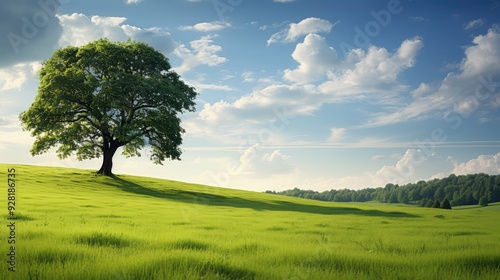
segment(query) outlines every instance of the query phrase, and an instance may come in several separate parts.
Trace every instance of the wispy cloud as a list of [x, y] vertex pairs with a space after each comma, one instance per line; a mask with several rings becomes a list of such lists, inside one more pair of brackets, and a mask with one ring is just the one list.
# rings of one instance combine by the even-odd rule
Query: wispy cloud
[[126, 4], [130, 5], [131, 4], [137, 4], [145, 0], [126, 0]]
[[189, 31], [196, 31], [205, 32], [218, 31], [232, 26], [231, 25], [230, 23], [225, 21], [215, 21], [213, 22], [203, 22], [190, 26], [183, 26], [179, 27], [180, 30]]
[[203, 92], [204, 90], [208, 90], [227, 91], [234, 91], [235, 89], [227, 85], [209, 84], [203, 83], [193, 82], [194, 87], [200, 92]]
[[[280, 144], [266, 143], [266, 148], [271, 149], [280, 149], [284, 150], [301, 149], [327, 150], [338, 149], [368, 148], [373, 149], [387, 149], [402, 148], [421, 149], [422, 147], [447, 148], [500, 148], [500, 141], [457, 141], [435, 142], [431, 141], [411, 142], [392, 142], [385, 139], [374, 139], [368, 138], [366, 139], [362, 139], [356, 142], [349, 141], [335, 142], [307, 142], [295, 143], [289, 142]], [[241, 146], [229, 146], [192, 146], [185, 148], [190, 150], [205, 151], [241, 151]], [[385, 158], [377, 155], [371, 158], [377, 160]], [[390, 158], [400, 158], [402, 154], [395, 154]], [[341, 135], [345, 135], [345, 130], [339, 134]], [[339, 132], [331, 132], [335, 134]]]
[[468, 30], [476, 27], [480, 27], [484, 24], [484, 20], [482, 19], [475, 19], [477, 20], [473, 20], [469, 22], [468, 22], [464, 28], [466, 30]]
[[386, 159], [386, 157], [382, 155], [375, 155], [370, 158], [374, 161], [378, 161]]
[[425, 22], [429, 21], [429, 19], [419, 16], [413, 16], [409, 18], [411, 19], [418, 22]]

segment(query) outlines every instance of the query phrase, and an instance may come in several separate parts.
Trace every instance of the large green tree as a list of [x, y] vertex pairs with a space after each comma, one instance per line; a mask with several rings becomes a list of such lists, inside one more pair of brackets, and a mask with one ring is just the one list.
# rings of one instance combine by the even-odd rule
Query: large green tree
[[66, 158], [74, 154], [78, 160], [82, 160], [103, 157], [102, 166], [97, 173], [112, 176], [112, 159], [118, 148], [123, 147], [122, 154], [128, 157], [141, 155], [140, 150], [145, 147], [149, 148], [149, 157], [156, 164], [161, 164], [165, 159], [179, 160], [181, 154], [182, 134], [184, 130], [181, 126], [180, 113], [195, 110], [195, 98], [197, 94], [194, 88], [184, 83], [178, 74], [172, 71], [167, 58], [161, 53], [144, 43], [138, 42], [111, 42], [104, 38], [80, 47], [71, 46], [58, 50], [44, 64], [39, 74], [40, 82], [36, 98], [27, 111], [20, 113], [20, 118], [25, 130], [29, 130], [36, 139], [30, 151], [33, 156], [48, 152], [53, 147], [57, 147], [58, 158]]

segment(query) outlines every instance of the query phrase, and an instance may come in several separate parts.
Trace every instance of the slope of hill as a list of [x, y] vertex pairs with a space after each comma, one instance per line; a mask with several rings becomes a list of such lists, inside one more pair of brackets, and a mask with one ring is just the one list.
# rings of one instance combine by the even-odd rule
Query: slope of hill
[[[500, 209], [499, 205], [457, 211], [376, 204], [324, 202], [252, 192], [211, 187], [159, 179], [122, 175], [112, 178], [94, 175], [92, 171], [49, 167], [0, 164], [0, 177], [5, 182], [0, 195], [1, 215], [4, 225], [0, 231], [0, 255], [4, 256], [0, 266], [0, 279], [414, 279], [419, 278], [442, 279], [495, 279], [500, 273], [500, 224], [496, 222]], [[16, 189], [9, 196], [9, 184]], [[15, 202], [15, 208], [8, 209], [10, 202]]]

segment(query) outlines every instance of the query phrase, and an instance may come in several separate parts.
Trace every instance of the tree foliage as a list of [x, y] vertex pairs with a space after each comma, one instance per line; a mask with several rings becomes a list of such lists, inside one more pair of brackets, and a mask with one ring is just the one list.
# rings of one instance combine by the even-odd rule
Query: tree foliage
[[487, 206], [488, 204], [488, 198], [486, 197], [481, 197], [479, 201], [479, 205], [483, 206]]
[[80, 47], [71, 46], [58, 50], [44, 64], [39, 74], [40, 82], [36, 98], [27, 111], [20, 114], [20, 118], [25, 130], [29, 130], [36, 139], [30, 151], [32, 155], [38, 155], [46, 152], [53, 147], [57, 147], [57, 153], [60, 158], [66, 158], [74, 154], [78, 160], [82, 160], [103, 157], [103, 164], [98, 173], [111, 175], [112, 158], [118, 148], [123, 147], [122, 154], [128, 157], [141, 155], [140, 151], [145, 146], [149, 147], [149, 157], [156, 164], [160, 164], [167, 159], [180, 160], [183, 129], [178, 114], [187, 111], [194, 111], [196, 91], [181, 80], [179, 75], [172, 71], [167, 58], [162, 54], [146, 44], [137, 42], [111, 42], [105, 38]]
[[441, 205], [441, 208], [444, 209], [452, 209], [450, 202], [449, 203], [448, 199], [444, 199], [444, 200]]
[[439, 200], [435, 200], [431, 207], [434, 208], [441, 208], [441, 204]]
[[489, 175], [481, 173], [479, 174], [462, 175], [458, 176], [453, 174], [446, 178], [427, 181], [421, 181], [400, 186], [390, 183], [384, 187], [355, 190], [344, 189], [340, 190], [332, 190], [321, 192], [309, 190], [301, 190], [296, 188], [279, 192], [269, 192], [269, 193], [306, 198], [311, 197], [317, 200], [341, 202], [357, 202], [378, 201], [384, 203], [409, 203], [425, 207], [433, 207], [438, 202], [441, 208], [451, 209], [452, 206], [469, 205], [476, 205], [482, 203], [500, 202], [500, 175]]

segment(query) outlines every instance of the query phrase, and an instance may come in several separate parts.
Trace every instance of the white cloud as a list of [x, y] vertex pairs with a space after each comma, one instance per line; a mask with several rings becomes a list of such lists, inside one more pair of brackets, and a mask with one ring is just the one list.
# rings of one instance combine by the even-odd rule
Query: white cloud
[[281, 82], [275, 79], [277, 77], [270, 75], [265, 71], [256, 72], [250, 71], [245, 71], [240, 75], [241, 77], [243, 82], [248, 83], [254, 83], [254, 81], [257, 85], [257, 88], [263, 88], [270, 85], [275, 85], [280, 83]]
[[298, 43], [295, 50], [292, 54], [292, 57], [300, 64], [297, 69], [294, 70], [286, 69], [284, 73], [284, 78], [287, 80], [299, 83], [309, 83], [320, 79], [326, 77], [328, 69], [332, 67], [337, 58], [337, 54], [334, 48], [328, 46], [324, 38], [316, 34], [308, 34], [305, 38], [303, 43]]
[[473, 28], [482, 26], [484, 23], [483, 19], [475, 19], [477, 20], [473, 20], [467, 23], [467, 25], [463, 28], [466, 30], [472, 29]]
[[465, 99], [459, 103], [457, 103], [454, 109], [454, 111], [464, 116], [468, 116], [472, 113], [477, 110], [477, 109], [480, 105], [479, 101], [476, 99]]
[[295, 41], [298, 37], [312, 33], [326, 32], [326, 33], [330, 32], [335, 24], [330, 23], [329, 21], [317, 18], [311, 17], [303, 20], [298, 23], [292, 23], [286, 28], [274, 34], [268, 39], [267, 44], [268, 46], [274, 43], [283, 42], [287, 43]]
[[425, 83], [421, 83], [418, 88], [410, 92], [413, 97], [416, 98], [422, 97], [428, 94], [432, 91], [432, 89], [430, 85]]
[[[427, 180], [435, 174], [436, 168], [445, 168], [450, 164], [447, 160], [434, 153], [428, 154], [422, 150], [418, 149], [407, 149], [403, 156], [399, 155], [399, 158], [395, 165], [390, 165], [384, 166], [375, 172], [365, 172], [364, 175], [370, 179], [372, 185], [379, 186], [383, 186], [388, 183], [401, 184], [405, 184], [419, 181], [420, 180]], [[372, 159], [378, 160], [381, 158], [372, 158]]]
[[[326, 45], [322, 37], [310, 33], [305, 39], [305, 43], [299, 44], [294, 54], [294, 58], [301, 63], [297, 69], [285, 71], [284, 78], [293, 79], [296, 83], [288, 85], [273, 81], [262, 88], [257, 88], [249, 94], [241, 97], [233, 102], [221, 101], [210, 104], [208, 103], [199, 111], [198, 116], [187, 121], [190, 127], [191, 131], [228, 142], [230, 137], [240, 134], [245, 135], [252, 133], [258, 133], [258, 125], [262, 126], [276, 118], [275, 110], [285, 108], [288, 116], [311, 115], [320, 108], [323, 104], [356, 100], [370, 94], [376, 102], [385, 102], [392, 105], [398, 94], [408, 88], [397, 80], [399, 73], [414, 65], [416, 54], [423, 44], [419, 38], [404, 41], [394, 53], [390, 53], [386, 49], [373, 46], [367, 51], [359, 49], [353, 51], [345, 61], [328, 60], [325, 56], [334, 56], [335, 51]], [[305, 83], [324, 75], [328, 74], [329, 81], [317, 86]], [[245, 72], [241, 75], [246, 82], [257, 80], [252, 72]], [[307, 45], [317, 46], [318, 56], [309, 54], [305, 51]], [[317, 66], [321, 71], [311, 69], [313, 65]], [[225, 135], [226, 139], [222, 139], [221, 135]], [[233, 120], [230, 124], [226, 120]], [[259, 83], [265, 82], [258, 79]], [[338, 133], [344, 132], [339, 129]]]
[[295, 85], [290, 86], [286, 85], [271, 85], [260, 90], [254, 91], [252, 94], [245, 96], [234, 102], [234, 107], [245, 110], [253, 110], [257, 109], [272, 112], [273, 108], [283, 107], [286, 108], [289, 114], [300, 115], [307, 115], [315, 111], [320, 105], [319, 103], [314, 101], [318, 97], [315, 93], [314, 87], [307, 85], [303, 86]]
[[449, 73], [433, 91], [423, 96], [415, 96], [414, 100], [407, 106], [394, 112], [377, 116], [367, 125], [376, 126], [428, 118], [436, 116], [446, 117], [453, 113], [459, 114], [461, 118], [467, 117], [473, 112], [481, 108], [486, 110], [494, 108], [498, 95], [495, 90], [499, 85], [497, 81], [500, 77], [500, 30], [492, 28], [488, 31], [486, 35], [479, 35], [472, 40], [474, 44], [466, 48], [465, 52], [465, 56], [460, 65], [460, 73]]
[[221, 100], [221, 101], [217, 102], [212, 105], [208, 103], [203, 105], [204, 106], [199, 115], [203, 120], [215, 120], [219, 119], [219, 118], [222, 113], [222, 111], [226, 110], [227, 108], [231, 108], [231, 104]]
[[229, 80], [235, 78], [236, 76], [232, 74], [224, 74], [220, 79], [223, 81]]
[[282, 154], [280, 150], [275, 150], [272, 152], [263, 154], [262, 148], [258, 143], [246, 149], [240, 158], [238, 167], [236, 169], [236, 174], [254, 175], [263, 176], [271, 176], [279, 174], [288, 173], [292, 172], [294, 169], [293, 165], [290, 162], [290, 157]]
[[167, 55], [173, 52], [175, 48], [179, 46], [179, 43], [175, 42], [171, 37], [170, 33], [160, 28], [140, 28], [133, 26], [127, 25], [123, 25], [122, 28], [127, 36], [133, 40], [147, 43], [157, 50], [162, 52]]
[[[236, 151], [241, 152], [237, 157], [219, 157], [218, 160], [210, 163], [211, 169], [204, 173], [204, 183], [228, 187], [265, 190], [270, 189], [276, 190], [283, 189], [290, 189], [294, 187], [305, 188], [311, 188], [318, 190], [340, 189], [344, 188], [359, 189], [370, 187], [384, 187], [387, 183], [402, 184], [412, 183], [421, 180], [431, 180], [438, 171], [444, 177], [448, 176], [453, 168], [452, 162], [436, 153], [427, 154], [425, 150], [413, 149], [407, 149], [402, 154], [366, 156], [356, 159], [364, 161], [356, 163], [356, 171], [345, 169], [346, 175], [342, 175], [343, 171], [333, 170], [324, 172], [315, 167], [311, 167], [304, 158], [293, 158], [276, 148], [266, 145], [269, 143], [259, 143], [247, 145], [239, 145], [237, 150], [226, 147], [221, 151], [227, 155]], [[384, 164], [392, 160], [393, 164]], [[320, 160], [320, 165], [327, 161]], [[349, 166], [352, 162], [346, 161]], [[327, 157], [325, 152], [323, 158]]]
[[199, 114], [203, 119], [207, 119], [224, 121], [228, 119], [239, 120], [235, 123], [238, 127], [243, 123], [267, 122], [275, 117], [275, 108], [286, 108], [287, 114], [294, 115], [305, 115], [309, 114], [317, 109], [320, 104], [310, 101], [315, 99], [315, 95], [312, 91], [313, 87], [307, 86], [270, 85], [261, 90], [257, 90], [248, 95], [244, 96], [232, 103], [228, 103], [224, 101], [217, 102], [212, 105], [206, 104]]
[[402, 157], [395, 165], [391, 166], [385, 166], [380, 169], [374, 174], [372, 176], [372, 180], [378, 185], [383, 185], [387, 183], [396, 183], [398, 184], [407, 183], [419, 178], [416, 177], [416, 167], [424, 162], [426, 158], [422, 151], [413, 149], [408, 149]]
[[0, 91], [4, 91], [14, 89], [20, 90], [22, 86], [27, 80], [27, 74], [25, 73], [29, 71], [29, 66], [26, 64], [17, 64], [6, 68], [0, 69]]
[[331, 133], [329, 139], [328, 137], [328, 142], [337, 142], [341, 140], [344, 137], [346, 130], [345, 128], [331, 128]]
[[199, 93], [203, 92], [204, 90], [208, 90], [227, 91], [234, 91], [235, 89], [227, 85], [208, 84], [199, 82], [192, 82], [188, 84], [190, 84], [194, 86]]
[[384, 160], [386, 157], [382, 155], [375, 155], [370, 158], [374, 161]]
[[173, 70], [181, 74], [191, 70], [196, 67], [200, 65], [216, 66], [227, 61], [227, 59], [223, 57], [217, 55], [218, 52], [222, 51], [222, 47], [218, 45], [215, 45], [213, 40], [216, 36], [206, 35], [197, 40], [190, 41], [191, 50], [184, 45], [180, 45], [173, 53], [183, 59], [183, 63], [178, 67]]
[[[212, 104], [208, 103], [204, 104], [203, 108], [192, 118], [184, 120], [183, 123], [189, 133], [206, 138], [216, 139], [222, 143], [233, 144], [238, 144], [241, 139], [253, 139], [247, 144], [253, 144], [257, 142], [264, 143], [271, 143], [280, 132], [289, 124], [291, 119], [298, 115], [307, 115], [317, 110], [320, 103], [318, 100], [318, 95], [313, 92], [314, 88], [307, 86], [299, 86], [279, 85], [273, 84], [262, 89], [258, 89], [248, 95], [244, 96], [233, 102], [229, 102], [222, 100]], [[314, 102], [315, 98], [318, 102]]]
[[144, 0], [126, 0], [126, 4], [130, 4], [128, 5], [133, 4], [137, 4], [143, 1]]
[[248, 82], [246, 83], [253, 82], [255, 81], [254, 74], [254, 73], [250, 71], [246, 71], [241, 74], [242, 79], [243, 77], [243, 82]]
[[103, 37], [106, 37], [113, 41], [123, 41], [127, 39], [126, 34], [120, 26], [127, 19], [123, 17], [107, 17], [93, 16], [90, 18], [83, 14], [74, 13], [70, 15], [60, 15], [58, 17], [63, 27], [63, 33], [60, 39], [60, 45], [63, 46], [71, 45], [76, 46], [80, 46]]
[[207, 90], [211, 90], [220, 92], [221, 91], [235, 91], [236, 89], [226, 84], [221, 83], [229, 79], [230, 79], [235, 76], [233, 76], [228, 74], [224, 75], [221, 77], [219, 82], [213, 82], [211, 79], [207, 81], [206, 74], [202, 73], [196, 73], [196, 78], [194, 79], [182, 79], [186, 82], [185, 83], [190, 85], [194, 87], [198, 93], [202, 93]]
[[37, 77], [38, 73], [42, 66], [41, 62], [33, 62], [29, 63], [22, 63], [3, 68], [0, 68], [0, 91], [17, 90], [21, 90], [24, 84], [29, 81], [29, 78]]
[[454, 162], [454, 167], [452, 173], [458, 175], [462, 175], [479, 173], [496, 174], [500, 174], [500, 153], [493, 155], [481, 155], [474, 159], [472, 159], [466, 162], [460, 163]]
[[376, 94], [376, 98], [380, 99], [388, 96], [392, 98], [385, 101], [394, 101], [394, 96], [406, 90], [408, 87], [402, 84], [398, 81], [399, 74], [410, 67], [414, 66], [418, 52], [422, 47], [424, 42], [419, 38], [404, 40], [395, 53], [391, 53], [384, 48], [373, 46], [369, 47], [367, 51], [360, 49], [351, 50], [346, 60], [330, 73], [330, 80], [324, 83], [319, 86], [319, 91], [323, 93], [328, 94], [334, 99], [341, 99], [360, 98], [359, 95]]
[[281, 3], [289, 3], [297, 1], [295, 0], [273, 0], [274, 2]]
[[40, 62], [34, 62], [30, 63], [30, 71], [33, 76], [38, 76], [39, 71], [40, 71], [43, 66], [44, 65]]
[[[293, 162], [291, 157], [283, 154], [280, 150], [270, 150], [259, 143], [249, 146], [241, 151], [241, 155], [234, 159], [226, 157], [221, 157], [209, 160], [209, 163], [212, 168], [203, 172], [200, 177], [205, 184], [258, 191], [262, 191], [270, 189], [287, 189], [294, 185], [301, 179], [300, 175], [301, 173], [299, 169]], [[207, 162], [207, 158], [202, 160]]]
[[[300, 182], [300, 186], [296, 183], [297, 188], [306, 188], [308, 189], [313, 188], [314, 190], [321, 191], [335, 189], [345, 189], [345, 188], [354, 190], [367, 188], [368, 187], [374, 187], [373, 183], [368, 176], [352, 176], [337, 177], [333, 177], [325, 178], [327, 177], [315, 178], [308, 178], [304, 179], [303, 177], [295, 179], [296, 182]], [[288, 186], [288, 188], [283, 189], [291, 189], [292, 187]]]
[[429, 21], [429, 19], [419, 16], [414, 16], [409, 18], [411, 19], [418, 22], [425, 22]]
[[[5, 120], [5, 123], [2, 128], [2, 139], [1, 141], [2, 145], [24, 145], [26, 148], [33, 144], [33, 138], [31, 137], [29, 132], [22, 131], [21, 127], [18, 120], [12, 118], [12, 119]], [[30, 149], [28, 148], [26, 151]]]
[[486, 35], [479, 35], [473, 39], [473, 45], [466, 48], [465, 53], [465, 58], [462, 62], [461, 67], [462, 73], [459, 74], [458, 78], [466, 78], [475, 77], [479, 75], [486, 75], [490, 73], [496, 73], [500, 72], [500, 28], [493, 28], [488, 31]]
[[231, 25], [230, 23], [225, 21], [215, 21], [213, 22], [204, 22], [198, 23], [192, 26], [183, 26], [178, 29], [182, 30], [196, 31], [205, 32], [218, 31], [232, 26]]
[[[375, 171], [358, 172], [358, 174], [341, 177], [319, 178], [315, 180], [311, 179], [306, 179], [306, 186], [312, 186], [316, 189], [328, 190], [333, 188], [338, 189], [346, 188], [351, 189], [363, 189], [369, 187], [383, 187], [388, 183], [399, 184], [401, 185], [416, 182], [420, 180], [428, 180], [435, 177], [436, 170], [446, 170], [447, 166], [451, 166], [450, 161], [435, 154], [427, 154], [421, 150], [417, 149], [407, 149], [403, 155], [397, 154], [390, 157], [379, 155], [372, 156], [371, 160], [375, 162], [377, 161], [394, 159], [397, 161], [392, 165], [386, 165], [379, 168]], [[439, 174], [447, 174], [445, 171]], [[448, 175], [444, 175], [440, 177], [445, 177]]]
[[[405, 87], [399, 84], [397, 77], [399, 73], [405, 69], [414, 65], [417, 52], [423, 46], [419, 38], [404, 41], [396, 52], [392, 54], [382, 48], [371, 47], [367, 52], [355, 49], [348, 60], [338, 63], [340, 69], [337, 77], [330, 76], [331, 80], [321, 85], [318, 92], [318, 87], [308, 84], [283, 85], [274, 83], [263, 88], [254, 90], [251, 94], [242, 97], [232, 103], [222, 101], [211, 104], [206, 104], [199, 114], [199, 119], [191, 120], [195, 126], [205, 130], [211, 127], [216, 127], [228, 119], [235, 120], [236, 125], [234, 129], [239, 130], [245, 125], [263, 123], [272, 120], [275, 116], [273, 111], [277, 108], [286, 108], [287, 113], [292, 116], [313, 114], [323, 104], [348, 99], [354, 94], [379, 93], [378, 98], [390, 89], [398, 93]], [[305, 43], [299, 45], [293, 55], [301, 64], [297, 69], [286, 71], [285, 77], [302, 82], [308, 81], [325, 72], [333, 60], [328, 61], [324, 56], [334, 56], [334, 50], [328, 47], [322, 38], [317, 35], [308, 35], [305, 39]], [[308, 45], [317, 46], [319, 55], [311, 58], [301, 47]], [[252, 73], [246, 71], [242, 77], [247, 81], [254, 79]], [[317, 72], [309, 69], [317, 62], [321, 71]], [[323, 61], [327, 61], [324, 65], [320, 65]], [[220, 134], [220, 130], [215, 128], [216, 131]], [[226, 123], [224, 128], [228, 128]]]
[[169, 54], [179, 45], [171, 39], [170, 33], [158, 28], [146, 28], [146, 29], [124, 24], [127, 19], [124, 17], [110, 17], [92, 16], [90, 18], [83, 14], [74, 13], [70, 15], [59, 15], [58, 17], [63, 27], [63, 32], [59, 42], [60, 46], [64, 47], [68, 45], [80, 46], [100, 38], [106, 37], [112, 41], [125, 41], [129, 38], [133, 40], [145, 42], [158, 50]]

